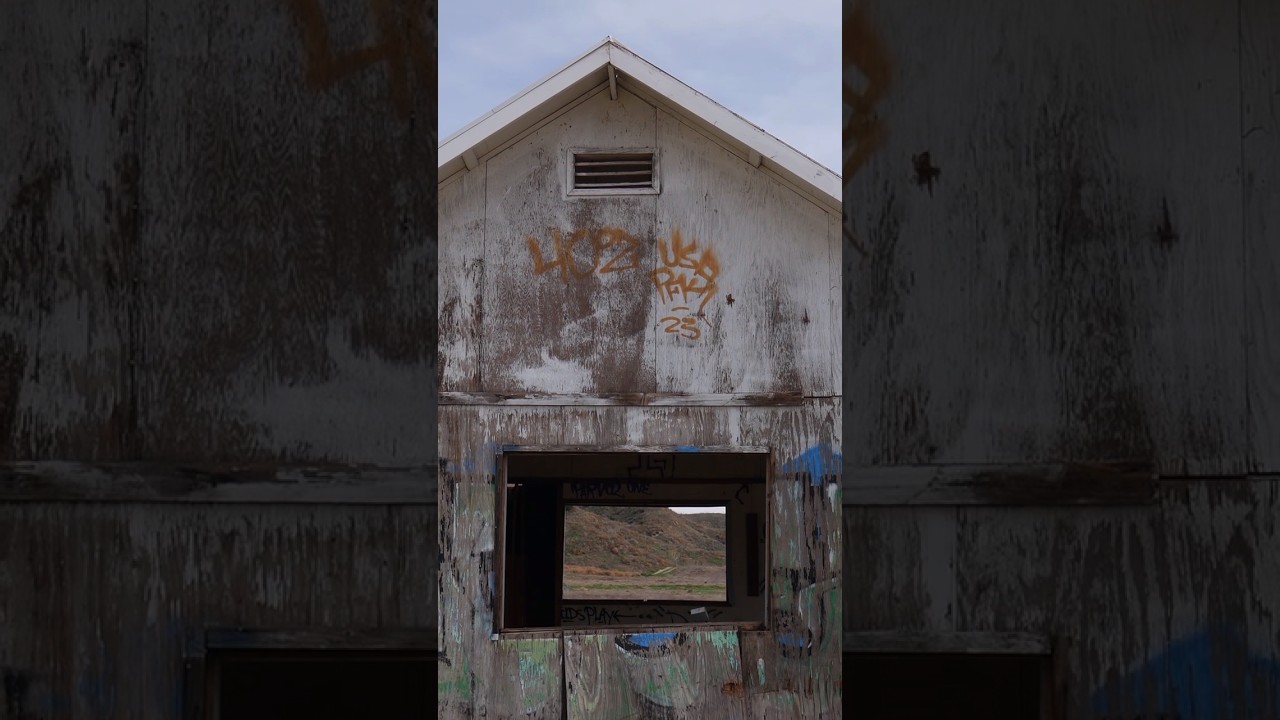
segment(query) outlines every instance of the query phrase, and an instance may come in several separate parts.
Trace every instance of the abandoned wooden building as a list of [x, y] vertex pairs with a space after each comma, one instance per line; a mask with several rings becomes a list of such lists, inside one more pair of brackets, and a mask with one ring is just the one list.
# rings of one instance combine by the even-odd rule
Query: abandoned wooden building
[[[512, 717], [822, 718], [839, 716], [840, 611], [840, 185], [838, 176], [611, 40], [607, 39], [443, 142], [439, 158], [440, 304], [440, 715], [445, 718]], [[613, 594], [585, 596], [569, 589], [572, 522], [612, 527], [612, 518], [679, 505], [720, 510], [719, 593], [710, 600], [618, 581]], [[650, 551], [650, 544], [608, 540], [613, 557]], [[673, 568], [641, 574], [614, 571], [638, 583]]]
[[866, 718], [1264, 719], [1280, 717], [1280, 277], [1280, 7], [1266, 0], [1156, 3], [1097, 0], [1041, 3], [853, 0], [845, 15], [846, 103], [845, 215], [844, 654], [846, 717]]
[[431, 717], [436, 616], [434, 190], [429, 179], [435, 152], [434, 15], [423, 2], [283, 3], [122, 0], [108, 3], [4, 3], [0, 8], [0, 379], [0, 719], [15, 720]]

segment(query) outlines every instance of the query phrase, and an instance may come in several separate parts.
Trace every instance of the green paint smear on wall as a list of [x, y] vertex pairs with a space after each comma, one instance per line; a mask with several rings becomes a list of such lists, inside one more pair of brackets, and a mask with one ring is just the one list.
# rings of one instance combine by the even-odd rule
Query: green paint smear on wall
[[727, 654], [730, 667], [735, 671], [740, 671], [740, 654], [738, 633], [734, 631], [714, 631], [705, 633], [711, 644], [717, 651]]
[[[469, 678], [469, 663], [464, 661], [460, 672], [454, 673], [455, 677], [450, 680], [438, 680], [438, 693], [439, 697], [454, 696], [467, 701], [471, 701], [471, 684]], [[445, 665], [441, 662], [438, 666], [438, 672], [441, 677], [445, 677], [449, 672], [439, 670]]]
[[553, 663], [558, 659], [559, 641], [555, 639], [528, 639], [512, 642], [517, 656], [519, 668], [519, 677], [526, 713], [545, 705], [550, 696], [550, 688], [548, 682], [548, 675], [553, 668]]

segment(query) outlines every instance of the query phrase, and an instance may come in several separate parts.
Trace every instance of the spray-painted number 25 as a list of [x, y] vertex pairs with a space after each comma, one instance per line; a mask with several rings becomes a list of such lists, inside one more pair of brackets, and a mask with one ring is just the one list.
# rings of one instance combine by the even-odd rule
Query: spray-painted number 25
[[682, 317], [674, 316], [666, 316], [661, 318], [661, 322], [668, 323], [665, 328], [665, 332], [670, 333], [677, 333], [681, 336], [692, 340], [697, 340], [700, 336], [700, 330], [697, 326], [697, 318], [693, 316], [686, 316]]

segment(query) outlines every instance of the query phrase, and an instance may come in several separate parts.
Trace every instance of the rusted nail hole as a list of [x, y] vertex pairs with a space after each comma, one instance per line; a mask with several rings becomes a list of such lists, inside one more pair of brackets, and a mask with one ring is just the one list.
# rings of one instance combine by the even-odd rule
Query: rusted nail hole
[[931, 162], [930, 153], [926, 151], [914, 156], [913, 154], [912, 158], [915, 174], [915, 178], [918, 185], [926, 187], [930, 195], [932, 195], [932, 186], [933, 182], [940, 174], [940, 168], [934, 167]]
[[732, 306], [734, 304], [735, 300], [732, 294], [728, 294], [726, 297], [726, 301], [728, 305]]
[[802, 323], [806, 325], [810, 323], [810, 318], [808, 314], [806, 309], [803, 313], [802, 319]]

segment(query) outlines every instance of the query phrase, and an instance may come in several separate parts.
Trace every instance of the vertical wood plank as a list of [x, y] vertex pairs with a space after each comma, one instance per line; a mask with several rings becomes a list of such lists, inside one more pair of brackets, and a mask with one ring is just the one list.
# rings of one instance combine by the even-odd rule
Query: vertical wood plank
[[[657, 242], [666, 244], [667, 254], [658, 253], [656, 270], [687, 274], [692, 286], [714, 284], [714, 290], [667, 298], [660, 292], [655, 314], [659, 392], [748, 392], [803, 391], [806, 395], [829, 396], [839, 392], [839, 337], [830, 332], [839, 309], [829, 280], [834, 247], [829, 241], [829, 216], [824, 210], [710, 140], [669, 113], [658, 112], [658, 140], [664, 151], [664, 190], [657, 203]], [[662, 317], [696, 316], [700, 307], [704, 317], [696, 318], [696, 338]], [[678, 252], [677, 239], [689, 250], [684, 256]]]
[[676, 720], [703, 718], [728, 720], [745, 716], [741, 658], [737, 631], [674, 631], [670, 628], [655, 628], [648, 632], [624, 633], [567, 633], [564, 642], [568, 718], [575, 719], [614, 717], [667, 717]]
[[859, 465], [1127, 458], [1151, 459], [1163, 475], [1242, 473], [1246, 450], [1240, 232], [1238, 24], [1232, 3], [1062, 2], [1027, 7], [1011, 0], [960, 10], [945, 2], [871, 3], [852, 41], [869, 50], [848, 69], [859, 87], [881, 82], [868, 107], [854, 108], [853, 124], [878, 122], [877, 146], [845, 181], [853, 251], [845, 342], [851, 404], [851, 462]]
[[842, 559], [847, 590], [844, 594], [844, 627], [846, 631], [924, 631], [945, 632], [955, 630], [956, 574], [956, 509], [947, 507], [927, 508], [870, 508], [844, 507], [845, 542]]
[[462, 173], [461, 177], [439, 188], [440, 275], [449, 279], [439, 289], [439, 367], [440, 386], [443, 391], [479, 391], [481, 387], [483, 328], [485, 302], [484, 277], [486, 270], [484, 255], [486, 166], [482, 165], [476, 169]]
[[1249, 451], [1250, 469], [1255, 472], [1280, 473], [1280, 361], [1280, 259], [1280, 70], [1280, 9], [1273, 3], [1257, 0], [1244, 0], [1240, 3], [1242, 103], [1241, 134], [1246, 290], [1250, 341], [1248, 345]]
[[[147, 220], [141, 252], [148, 258], [142, 271], [144, 365], [141, 371], [144, 449], [151, 457], [252, 460], [299, 459], [406, 464], [428, 462], [436, 346], [435, 255], [431, 186], [421, 180], [434, 156], [428, 129], [415, 124], [415, 114], [435, 91], [425, 4], [418, 1], [336, 3], [296, 0], [260, 7], [212, 1], [153, 7], [150, 23], [155, 38], [148, 106], [149, 151], [145, 163]], [[342, 60], [363, 47], [374, 61], [364, 65]]]
[[481, 363], [486, 391], [598, 392], [651, 391], [654, 387], [649, 325], [652, 292], [646, 268], [652, 267], [654, 196], [644, 195], [613, 197], [566, 197], [566, 165], [570, 148], [608, 149], [655, 146], [654, 107], [629, 92], [620, 91], [616, 102], [603, 90], [486, 161], [486, 191], [484, 296], [487, 302]]
[[149, 63], [145, 2], [100, 4], [61, 0], [37, 5], [10, 3], [0, 9], [0, 65], [0, 203], [0, 459], [119, 459], [128, 453], [133, 424], [129, 374], [130, 306], [134, 246], [138, 238], [142, 131], [145, 111], [144, 85]]

